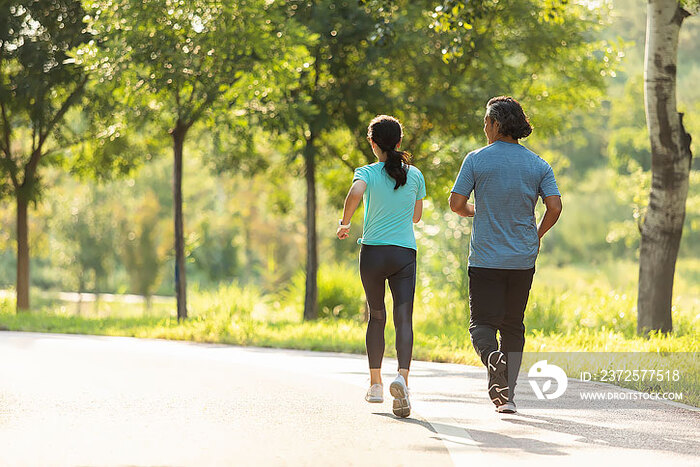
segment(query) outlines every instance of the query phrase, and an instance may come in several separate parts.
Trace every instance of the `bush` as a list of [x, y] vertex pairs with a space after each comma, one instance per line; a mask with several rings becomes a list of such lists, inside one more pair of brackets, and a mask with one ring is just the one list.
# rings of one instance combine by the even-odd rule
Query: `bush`
[[192, 294], [192, 305], [193, 315], [212, 317], [220, 317], [226, 320], [233, 318], [250, 318], [257, 309], [266, 307], [266, 300], [262, 293], [256, 286], [250, 285], [241, 285], [235, 282], [227, 284], [223, 284], [217, 289], [213, 290], [201, 291], [193, 287]]
[[[318, 279], [318, 318], [323, 319], [333, 318], [352, 319], [362, 319], [364, 315], [365, 297], [357, 268], [339, 264], [324, 265], [319, 268]], [[305, 271], [299, 271], [293, 278], [287, 289], [282, 294], [281, 301], [291, 304], [299, 309], [301, 314], [304, 305], [305, 287]]]

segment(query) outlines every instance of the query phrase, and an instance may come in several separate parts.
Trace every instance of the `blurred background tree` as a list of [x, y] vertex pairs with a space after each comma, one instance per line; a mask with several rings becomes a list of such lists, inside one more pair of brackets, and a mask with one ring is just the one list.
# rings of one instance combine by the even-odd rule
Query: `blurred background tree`
[[[124, 105], [159, 122], [172, 138], [174, 161], [173, 183], [175, 271], [175, 288], [178, 320], [187, 318], [186, 295], [185, 238], [182, 205], [183, 149], [188, 131], [225, 98], [225, 107], [235, 111], [237, 105], [244, 107], [234, 86], [239, 85], [255, 94], [269, 92], [262, 82], [273, 69], [264, 69], [268, 64], [284, 58], [286, 37], [282, 32], [284, 25], [280, 10], [271, 2], [256, 0], [233, 2], [149, 0], [140, 1], [109, 0], [91, 3], [91, 26], [101, 41], [96, 53], [103, 79], [117, 81]], [[284, 73], [284, 67], [272, 67], [277, 71]]]
[[63, 219], [53, 225], [57, 233], [63, 237], [63, 244], [67, 253], [68, 270], [74, 269], [77, 281], [77, 291], [79, 295], [78, 311], [82, 302], [82, 293], [89, 291], [93, 293], [95, 297], [94, 305], [96, 313], [99, 308], [99, 292], [104, 289], [110, 275], [116, 245], [111, 233], [114, 231], [113, 218], [110, 212], [99, 208], [97, 204], [104, 195], [98, 190], [86, 191], [82, 197], [69, 200], [57, 210], [58, 217]]
[[152, 296], [162, 280], [163, 274], [163, 267], [168, 254], [172, 249], [172, 244], [168, 239], [172, 236], [166, 236], [167, 229], [162, 220], [163, 216], [163, 209], [153, 191], [149, 189], [144, 195], [130, 215], [119, 208], [115, 214], [121, 225], [121, 234], [119, 251], [130, 282], [130, 290], [144, 297], [145, 311], [150, 310]]
[[85, 13], [80, 0], [18, 1], [4, 0], [0, 21], [0, 183], [3, 187], [0, 192], [11, 193], [16, 203], [16, 223], [17, 263], [16, 277], [17, 311], [29, 310], [30, 263], [29, 259], [28, 212], [29, 204], [38, 200], [42, 189], [40, 168], [45, 164], [51, 154], [58, 156], [69, 147], [56, 143], [55, 135], [63, 132], [65, 116], [69, 109], [78, 103], [88, 78], [83, 68], [75, 63], [69, 52], [91, 40], [83, 21]]

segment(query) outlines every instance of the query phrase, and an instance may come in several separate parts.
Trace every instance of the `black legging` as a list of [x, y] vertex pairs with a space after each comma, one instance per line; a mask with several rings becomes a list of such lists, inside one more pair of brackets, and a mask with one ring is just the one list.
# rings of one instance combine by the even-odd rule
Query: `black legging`
[[360, 274], [370, 311], [366, 337], [366, 344], [370, 369], [380, 369], [385, 346], [384, 331], [386, 320], [386, 312], [384, 300], [385, 292], [385, 281], [388, 280], [394, 303], [393, 316], [396, 333], [396, 347], [399, 369], [409, 369], [412, 355], [413, 337], [412, 316], [416, 277], [416, 250], [390, 245], [362, 245], [360, 255]]

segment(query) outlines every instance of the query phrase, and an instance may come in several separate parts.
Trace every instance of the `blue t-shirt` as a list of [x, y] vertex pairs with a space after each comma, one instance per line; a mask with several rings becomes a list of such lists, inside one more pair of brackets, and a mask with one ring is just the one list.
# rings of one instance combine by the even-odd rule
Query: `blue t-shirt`
[[363, 196], [364, 212], [363, 237], [358, 239], [358, 243], [368, 245], [394, 245], [417, 250], [412, 221], [415, 203], [426, 196], [426, 191], [424, 178], [420, 170], [413, 166], [408, 166], [407, 183], [395, 190], [395, 180], [387, 174], [384, 168], [384, 162], [378, 162], [373, 164], [357, 168], [354, 173], [353, 182], [358, 179], [368, 184]]
[[469, 197], [473, 190], [475, 194], [475, 212], [470, 243], [469, 266], [486, 268], [509, 269], [529, 269], [534, 267], [538, 251], [538, 240], [536, 220], [534, 211], [538, 196], [544, 198], [554, 195], [560, 195], [551, 166], [537, 155], [520, 144], [497, 141], [489, 145], [471, 152], [465, 157], [452, 192]]

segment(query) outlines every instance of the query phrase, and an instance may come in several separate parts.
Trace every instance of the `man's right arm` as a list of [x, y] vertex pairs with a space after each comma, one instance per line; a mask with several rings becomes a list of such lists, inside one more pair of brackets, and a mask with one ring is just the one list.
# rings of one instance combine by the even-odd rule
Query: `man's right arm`
[[472, 217], [476, 214], [474, 204], [467, 203], [469, 196], [473, 191], [475, 187], [474, 177], [472, 164], [473, 160], [472, 153], [470, 153], [464, 159], [458, 175], [449, 197], [448, 200], [450, 208], [452, 211], [463, 217]]
[[450, 209], [462, 217], [473, 217], [475, 213], [475, 209], [473, 204], [468, 203], [468, 197], [455, 192], [451, 192], [448, 200], [449, 202]]

